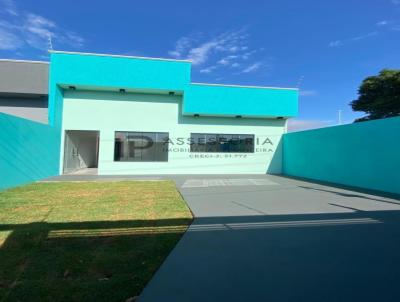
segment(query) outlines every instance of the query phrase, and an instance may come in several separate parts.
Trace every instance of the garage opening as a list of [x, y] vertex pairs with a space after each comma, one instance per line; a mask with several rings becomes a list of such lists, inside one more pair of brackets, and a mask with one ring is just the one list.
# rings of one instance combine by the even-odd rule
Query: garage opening
[[64, 157], [63, 174], [83, 174], [88, 175], [93, 174], [97, 174], [99, 149], [99, 131], [73, 130], [65, 130]]

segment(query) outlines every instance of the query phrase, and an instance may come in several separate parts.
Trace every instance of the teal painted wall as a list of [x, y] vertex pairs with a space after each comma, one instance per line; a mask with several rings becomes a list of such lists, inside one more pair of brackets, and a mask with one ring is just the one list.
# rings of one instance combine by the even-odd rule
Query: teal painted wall
[[[76, 107], [73, 112], [64, 109], [64, 94], [70, 94], [61, 87], [77, 86], [77, 93], [81, 89], [96, 91], [117, 91], [123, 87], [129, 92], [146, 92], [141, 96], [150, 98], [157, 94], [174, 91], [184, 95], [184, 105], [179, 101], [178, 107], [168, 113], [174, 116], [174, 126], [169, 119], [167, 128], [183, 129], [183, 124], [187, 123], [187, 130], [191, 127], [199, 132], [203, 130], [213, 133], [252, 133], [259, 130], [261, 125], [268, 125], [271, 131], [266, 134], [274, 136], [277, 151], [281, 149], [280, 138], [285, 129], [286, 120], [266, 119], [264, 117], [291, 116], [297, 115], [298, 90], [219, 86], [190, 84], [190, 75], [191, 63], [184, 61], [149, 59], [87, 54], [75, 54], [59, 52], [51, 52], [49, 99], [49, 124], [55, 127], [57, 135], [56, 144], [57, 153], [60, 154], [58, 165], [62, 172], [63, 145], [63, 133], [64, 129], [90, 130], [84, 127], [103, 128], [107, 136], [108, 142], [112, 140], [110, 130], [120, 130], [122, 115], [129, 130], [151, 128], [145, 121], [155, 120], [154, 127], [158, 126], [158, 131], [164, 131], [160, 123], [164, 118], [163, 105], [152, 106], [148, 107], [138, 115], [134, 104], [122, 111], [117, 107], [122, 108], [124, 103], [117, 103], [121, 93], [114, 93], [115, 99], [103, 104], [101, 96], [99, 100], [92, 99], [89, 107]], [[271, 154], [264, 158], [264, 163], [254, 157], [247, 160], [246, 168], [242, 169], [243, 173], [279, 173], [281, 168], [280, 152], [275, 152], [273, 158]], [[162, 164], [140, 164], [145, 169], [136, 169], [137, 165], [130, 164], [125, 167], [118, 163], [124, 173], [145, 173], [148, 165], [152, 173], [195, 173], [189, 166], [183, 169], [182, 159], [175, 169], [170, 164], [167, 169], [156, 169], [163, 168]], [[206, 164], [211, 166], [196, 167], [197, 173], [222, 171], [218, 173], [240, 171], [241, 164], [235, 159], [229, 169], [221, 170], [211, 161]], [[116, 164], [106, 164], [110, 159], [111, 150], [107, 149], [108, 154], [99, 170], [103, 174], [117, 174]], [[246, 118], [233, 120], [232, 115], [241, 115], [255, 118], [251, 121]], [[194, 121], [191, 115], [198, 113], [206, 116]], [[134, 124], [142, 119], [145, 124]], [[112, 107], [106, 112], [102, 111], [108, 106]], [[228, 166], [227, 160], [220, 165]], [[97, 116], [96, 112], [102, 112], [101, 116]], [[69, 119], [64, 123], [63, 118]], [[92, 119], [95, 115], [97, 120]]]
[[120, 88], [142, 90], [148, 90], [149, 94], [159, 91], [177, 91], [184, 94], [184, 105], [181, 113], [188, 115], [199, 114], [217, 116], [224, 116], [241, 115], [251, 117], [291, 117], [297, 115], [298, 89], [261, 88], [253, 87], [195, 84], [190, 84], [190, 75], [191, 63], [184, 61], [149, 59], [86, 54], [74, 54], [58, 52], [52, 52], [51, 56], [50, 77], [49, 117], [51, 124], [59, 124], [61, 119], [62, 99], [57, 97], [56, 85], [67, 86], [71, 85], [88, 88], [93, 90], [102, 89], [118, 90]]
[[133, 87], [139, 89], [183, 90], [190, 80], [190, 62], [171, 60], [111, 56], [57, 53], [51, 53], [51, 64], [55, 66], [51, 75], [52, 79], [59, 84], [77, 84], [87, 86], [94, 86], [124, 88]]
[[121, 88], [147, 89], [183, 91], [190, 81], [190, 63], [182, 61], [149, 59], [97, 55], [75, 54], [51, 52], [50, 77], [49, 100], [49, 118], [51, 124], [60, 124], [62, 105], [58, 104], [63, 100], [57, 96], [57, 85], [77, 85], [95, 88], [114, 88], [117, 90]]
[[54, 148], [58, 157], [57, 168], [61, 165], [59, 153], [62, 151], [61, 140], [62, 142], [62, 130], [63, 102], [64, 92], [63, 85], [70, 86], [81, 86], [90, 87], [93, 89], [111, 89], [118, 90], [121, 88], [129, 89], [171, 91], [183, 91], [190, 81], [190, 63], [181, 61], [149, 59], [97, 55], [73, 54], [54, 52], [51, 55], [49, 75], [49, 124], [55, 128], [56, 135]]
[[[285, 131], [286, 120], [269, 119], [214, 117], [201, 117], [185, 116], [181, 114], [182, 97], [165, 95], [106, 92], [74, 91], [65, 91], [64, 96], [64, 103], [62, 131], [69, 130], [95, 130], [100, 131], [100, 143], [98, 171], [100, 175], [139, 174], [231, 174], [250, 174], [281, 173], [281, 147], [280, 142], [282, 135]], [[175, 144], [170, 146], [169, 158], [168, 162], [114, 162], [114, 131], [169, 132], [170, 138]], [[188, 144], [180, 145], [176, 143], [179, 138], [188, 139], [192, 133], [254, 134], [259, 141], [255, 153], [190, 153]], [[266, 138], [270, 139], [272, 144], [262, 144]], [[63, 149], [59, 155], [63, 159]], [[61, 162], [60, 171], [63, 171]]]
[[184, 97], [183, 114], [190, 114], [221, 115], [236, 115], [266, 117], [290, 117], [297, 116], [298, 110], [298, 89], [262, 88], [245, 87], [237, 86], [219, 86], [203, 84], [191, 84], [185, 91]]
[[283, 148], [284, 152], [283, 163], [283, 173], [290, 176], [302, 177], [321, 181], [325, 181], [345, 185], [400, 194], [400, 117], [331, 127], [285, 134], [283, 138]]
[[0, 112], [0, 190], [27, 183], [47, 177], [51, 176], [58, 175], [58, 165], [59, 155], [57, 146], [58, 144], [58, 134], [54, 129], [47, 125], [5, 114]]

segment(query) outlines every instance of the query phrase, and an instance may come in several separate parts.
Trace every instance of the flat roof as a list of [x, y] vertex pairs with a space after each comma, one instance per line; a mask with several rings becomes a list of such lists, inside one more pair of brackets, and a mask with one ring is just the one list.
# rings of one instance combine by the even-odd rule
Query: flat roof
[[50, 53], [55, 53], [74, 54], [80, 55], [97, 56], [116, 57], [125, 58], [129, 58], [140, 59], [149, 60], [168, 61], [183, 62], [192, 63], [192, 61], [190, 60], [176, 59], [165, 58], [151, 57], [133, 56], [125, 55], [105, 54], [93, 53], [83, 52], [79, 52], [61, 51], [49, 50]]
[[[150, 60], [167, 61], [178, 62], [183, 62], [192, 63], [192, 61], [190, 60], [177, 59], [163, 58], [151, 57], [133, 56], [125, 55], [105, 54], [82, 52], [61, 51], [57, 50], [49, 50], [49, 53], [73, 54], [77, 55], [96, 56], [112, 57], [127, 58], [139, 59]], [[189, 83], [193, 85], [212, 86], [228, 87], [247, 88], [265, 89], [288, 90], [293, 90], [297, 91], [300, 89], [296, 88], [279, 87], [265, 86], [247, 85], [225, 84], [205, 83], [195, 82]]]

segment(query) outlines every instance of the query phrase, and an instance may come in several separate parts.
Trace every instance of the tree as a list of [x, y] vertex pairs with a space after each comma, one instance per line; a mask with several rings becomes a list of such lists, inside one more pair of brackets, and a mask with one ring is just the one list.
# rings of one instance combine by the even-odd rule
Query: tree
[[353, 110], [366, 112], [369, 115], [355, 120], [355, 122], [391, 117], [400, 115], [400, 70], [383, 69], [377, 76], [371, 76], [364, 79], [358, 91], [359, 96], [358, 99], [352, 101], [350, 104]]

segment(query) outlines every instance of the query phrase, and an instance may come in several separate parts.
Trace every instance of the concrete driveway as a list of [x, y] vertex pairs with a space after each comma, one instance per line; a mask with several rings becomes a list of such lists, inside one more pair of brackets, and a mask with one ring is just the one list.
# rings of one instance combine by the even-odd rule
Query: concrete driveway
[[238, 175], [233, 176], [174, 176], [176, 184], [195, 216], [194, 222], [144, 290], [140, 297], [139, 302], [218, 301], [319, 301], [400, 301], [400, 200], [387, 198], [280, 177], [265, 175]]

